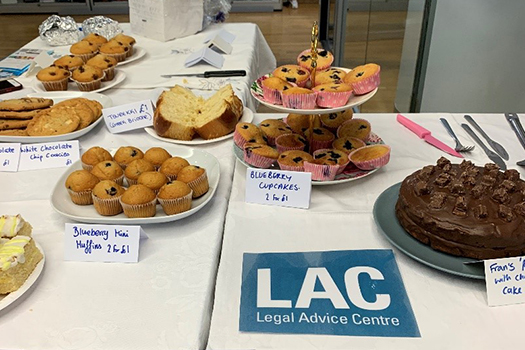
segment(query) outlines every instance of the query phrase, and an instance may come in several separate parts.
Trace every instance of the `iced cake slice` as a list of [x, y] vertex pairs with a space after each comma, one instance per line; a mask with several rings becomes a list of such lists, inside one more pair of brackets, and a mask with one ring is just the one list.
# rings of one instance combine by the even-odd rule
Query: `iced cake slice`
[[21, 217], [21, 215], [2, 215], [0, 218], [0, 238], [9, 238], [13, 237], [17, 235], [31, 236], [32, 228], [30, 224]]

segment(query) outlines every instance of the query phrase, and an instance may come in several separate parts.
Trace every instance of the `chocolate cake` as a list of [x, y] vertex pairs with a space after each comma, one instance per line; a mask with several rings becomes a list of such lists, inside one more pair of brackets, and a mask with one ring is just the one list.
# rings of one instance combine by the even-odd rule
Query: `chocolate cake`
[[452, 164], [449, 160], [442, 157], [437, 162], [436, 166], [426, 166], [407, 177], [402, 184], [395, 210], [399, 222], [410, 235], [437, 250], [454, 255], [480, 259], [489, 259], [521, 255], [525, 254], [525, 182], [521, 180], [518, 171], [513, 169], [502, 172], [497, 165], [490, 163], [481, 168], [468, 161], [464, 161], [460, 164]]

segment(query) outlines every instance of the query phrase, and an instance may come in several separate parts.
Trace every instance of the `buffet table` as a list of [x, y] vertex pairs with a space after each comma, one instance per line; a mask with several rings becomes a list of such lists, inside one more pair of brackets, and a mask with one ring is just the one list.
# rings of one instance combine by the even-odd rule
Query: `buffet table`
[[[196, 149], [211, 153], [220, 161], [220, 180], [214, 197], [202, 210], [187, 218], [172, 223], [141, 225], [149, 238], [140, 241], [139, 262], [135, 264], [109, 263], [89, 263], [64, 261], [64, 224], [72, 221], [60, 215], [51, 208], [50, 198], [57, 180], [67, 169], [63, 168], [0, 174], [1, 183], [0, 214], [20, 214], [33, 225], [33, 235], [44, 251], [46, 260], [43, 272], [37, 282], [20, 298], [6, 308], [0, 310], [0, 349], [202, 349], [206, 346], [215, 280], [222, 241], [222, 235], [234, 166], [231, 141], [195, 146]], [[115, 88], [104, 92], [113, 102], [114, 106], [150, 99], [154, 101], [165, 88], [180, 82], [204, 96], [212, 94], [218, 80], [223, 84], [231, 83], [246, 106], [255, 106], [249, 95], [248, 82], [275, 67], [275, 59], [257, 26], [253, 24], [224, 24], [208, 28], [206, 32], [188, 38], [162, 43], [136, 36], [138, 45], [147, 50], [146, 57], [120, 68], [126, 73], [126, 80]], [[202, 39], [211, 32], [222, 28], [237, 34], [232, 55], [227, 56], [224, 69], [246, 69], [248, 76], [228, 79], [207, 79], [212, 85], [199, 86], [200, 80], [166, 80], [162, 85], [157, 81], [146, 81], [147, 77], [158, 77], [154, 74], [138, 74], [163, 66], [162, 73], [174, 72], [187, 54], [171, 54], [176, 47], [189, 49], [202, 45]], [[102, 122], [89, 133], [79, 139], [81, 152], [93, 146], [100, 146], [110, 150], [129, 145], [145, 150], [154, 146], [164, 147], [174, 155], [180, 150], [189, 147], [160, 142], [142, 130], [111, 134]], [[22, 90], [0, 96], [4, 99], [23, 97], [34, 92], [30, 87], [33, 77], [19, 79], [26, 87]], [[23, 47], [49, 49], [38, 38]], [[184, 72], [201, 72], [212, 67], [198, 65]], [[123, 24], [129, 35], [129, 25]]]
[[[440, 156], [445, 156], [453, 162], [461, 161], [426, 143], [396, 121], [396, 114], [362, 114], [353, 116], [367, 119], [372, 125], [372, 130], [393, 148], [390, 163], [372, 175], [355, 181], [337, 185], [313, 187], [309, 210], [250, 204], [245, 203], [246, 167], [237, 160], [227, 215], [208, 346], [212, 349], [469, 349], [499, 349], [515, 346], [520, 338], [519, 325], [525, 321], [525, 305], [488, 307], [484, 281], [454, 276], [419, 263], [392, 246], [376, 226], [372, 212], [377, 197], [386, 189], [425, 165], [434, 164]], [[393, 249], [422, 338], [359, 337], [292, 334], [248, 333], [239, 331], [239, 314], [243, 253], [329, 251], [359, 249]], [[515, 166], [515, 162], [524, 158], [525, 154], [502, 114], [496, 115], [472, 115], [490, 136], [502, 144], [511, 156], [507, 165], [520, 171], [522, 179], [525, 175], [525, 169]], [[434, 136], [452, 146], [452, 141], [439, 121], [439, 117], [445, 117], [464, 144], [475, 144], [458, 124], [465, 123], [462, 114], [406, 114], [409, 118], [431, 131]], [[463, 155], [479, 166], [490, 161], [476, 144], [474, 151]], [[258, 114], [255, 123], [271, 116]], [[270, 117], [281, 118], [285, 115], [274, 114]]]

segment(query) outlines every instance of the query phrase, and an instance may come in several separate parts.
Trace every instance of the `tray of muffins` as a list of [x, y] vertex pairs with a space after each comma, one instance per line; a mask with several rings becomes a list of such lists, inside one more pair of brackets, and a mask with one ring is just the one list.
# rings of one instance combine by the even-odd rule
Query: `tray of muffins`
[[49, 142], [69, 140], [79, 138], [94, 129], [102, 120], [102, 109], [113, 106], [110, 98], [101, 94], [65, 91], [63, 92], [47, 92], [30, 94], [24, 98], [4, 100], [0, 102], [0, 142]]
[[289, 64], [278, 67], [271, 73], [258, 78], [251, 86], [252, 96], [261, 103], [275, 110], [288, 113], [319, 114], [342, 111], [364, 103], [373, 97], [377, 91], [380, 84], [380, 66], [373, 63], [362, 65], [352, 69], [337, 67], [331, 67], [334, 57], [329, 51], [318, 49], [317, 69], [314, 78], [311, 73], [311, 63], [312, 59], [310, 50], [302, 51], [297, 58], [297, 64]]
[[208, 152], [175, 146], [167, 148], [155, 147], [143, 150], [133, 146], [123, 146], [112, 152], [100, 147], [95, 146], [83, 153], [80, 160], [69, 167], [67, 172], [62, 175], [57, 182], [51, 196], [51, 204], [56, 211], [67, 218], [85, 223], [140, 224], [161, 223], [179, 220], [194, 214], [205, 206], [212, 198], [218, 186], [220, 171], [218, 160]]
[[329, 185], [353, 181], [372, 174], [389, 162], [390, 156], [390, 147], [384, 144], [383, 140], [371, 130], [371, 125], [367, 120], [353, 117], [352, 110], [321, 115], [289, 114], [284, 120], [278, 119], [266, 119], [257, 125], [250, 123], [239, 123], [234, 133], [234, 154], [245, 165], [251, 167], [277, 169], [312, 173], [312, 185]]
[[70, 52], [54, 61], [52, 65], [39, 71], [33, 81], [32, 86], [36, 91], [69, 91], [100, 92], [111, 88], [124, 81], [126, 74], [116, 68], [121, 65], [137, 60], [145, 55], [145, 50], [135, 47], [135, 38], [120, 33], [110, 40], [98, 34], [92, 33], [73, 45], [69, 48]]

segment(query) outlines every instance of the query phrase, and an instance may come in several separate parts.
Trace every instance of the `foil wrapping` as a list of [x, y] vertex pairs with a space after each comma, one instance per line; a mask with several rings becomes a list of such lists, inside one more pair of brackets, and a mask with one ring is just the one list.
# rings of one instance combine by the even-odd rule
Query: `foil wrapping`
[[86, 19], [82, 24], [82, 29], [85, 35], [93, 33], [100, 35], [108, 39], [108, 40], [119, 34], [123, 32], [118, 22], [110, 18], [103, 16], [96, 16]]
[[57, 15], [52, 15], [42, 22], [39, 27], [39, 37], [50, 45], [55, 46], [70, 45], [80, 40], [83, 34], [79, 30], [77, 25], [73, 18], [68, 16], [64, 17], [61, 17]]

